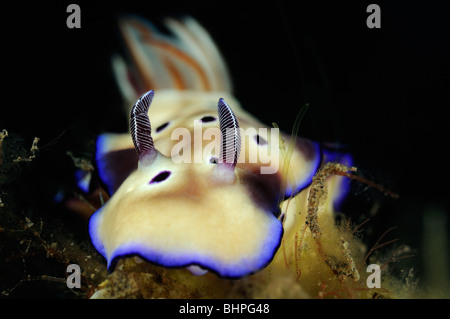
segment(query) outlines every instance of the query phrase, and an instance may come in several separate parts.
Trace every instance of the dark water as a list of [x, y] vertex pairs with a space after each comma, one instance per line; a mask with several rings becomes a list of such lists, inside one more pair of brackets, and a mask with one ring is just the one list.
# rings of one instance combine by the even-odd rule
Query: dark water
[[[396, 200], [354, 182], [354, 194], [343, 207], [357, 224], [371, 217], [365, 239], [370, 247], [388, 227], [397, 227], [390, 236], [413, 248], [415, 257], [405, 260], [402, 269], [412, 268], [424, 286], [431, 284], [426, 280], [436, 271], [444, 277], [440, 287], [448, 292], [448, 269], [437, 269], [448, 264], [448, 213], [447, 122], [446, 110], [450, 104], [450, 52], [445, 11], [441, 6], [407, 1], [377, 2], [381, 8], [381, 29], [369, 29], [366, 25], [368, 1], [357, 4], [328, 3], [300, 4], [283, 1], [262, 1], [252, 7], [241, 3], [177, 4], [126, 1], [112, 4], [79, 2], [81, 9], [81, 29], [67, 29], [66, 24], [68, 2], [12, 5], [13, 17], [2, 20], [4, 68], [2, 75], [5, 80], [0, 118], [0, 129], [9, 129], [11, 141], [16, 141], [17, 152], [27, 152], [35, 135], [41, 138], [39, 158], [29, 166], [12, 168], [3, 178], [0, 191], [13, 194], [2, 194], [5, 202], [9, 195], [17, 210], [32, 220], [39, 220], [45, 212], [57, 212], [52, 200], [60, 189], [68, 193], [73, 185], [73, 165], [65, 151], [70, 150], [79, 156], [90, 156], [95, 135], [103, 131], [127, 131], [127, 119], [121, 112], [121, 100], [110, 69], [110, 58], [113, 53], [123, 52], [116, 24], [117, 14], [137, 13], [160, 24], [164, 16], [191, 15], [207, 28], [223, 53], [234, 81], [235, 94], [244, 107], [267, 124], [274, 122], [289, 132], [297, 113], [305, 102], [311, 105], [301, 125], [299, 135], [319, 141], [338, 142], [349, 147], [355, 158], [355, 163], [365, 176], [399, 194]], [[78, 238], [86, 237], [85, 224], [72, 217], [62, 217]], [[430, 241], [424, 242], [425, 234], [442, 234], [436, 253], [430, 255]], [[376, 215], [372, 216], [367, 212], [379, 205]], [[430, 218], [438, 221], [429, 225]]]

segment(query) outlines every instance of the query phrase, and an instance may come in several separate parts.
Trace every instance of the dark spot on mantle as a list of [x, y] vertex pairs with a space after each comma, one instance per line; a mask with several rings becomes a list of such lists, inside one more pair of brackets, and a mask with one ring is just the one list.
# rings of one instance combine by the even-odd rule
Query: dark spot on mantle
[[215, 117], [211, 116], [203, 116], [205, 117], [201, 118], [201, 120], [203, 123], [215, 121], [216, 119]]
[[161, 182], [165, 180], [170, 176], [171, 172], [169, 171], [165, 171], [161, 172], [152, 179], [149, 184], [152, 184]]
[[167, 122], [157, 127], [156, 130], [157, 133], [163, 130], [168, 126], [170, 122]]

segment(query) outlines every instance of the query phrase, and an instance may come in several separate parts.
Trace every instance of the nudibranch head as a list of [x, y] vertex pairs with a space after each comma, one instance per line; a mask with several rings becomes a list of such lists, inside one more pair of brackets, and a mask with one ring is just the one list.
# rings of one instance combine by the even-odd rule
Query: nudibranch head
[[[236, 166], [240, 148], [239, 124], [231, 109], [222, 98], [218, 102], [218, 113], [222, 134], [220, 154], [216, 160], [193, 163], [178, 163], [155, 148], [151, 134], [150, 122], [147, 114], [154, 92], [150, 91], [140, 98], [131, 111], [130, 129], [137, 155], [137, 164], [128, 168], [133, 171], [120, 183], [116, 183], [111, 189], [115, 192], [106, 203], [93, 214], [89, 222], [89, 233], [94, 246], [106, 259], [109, 271], [113, 270], [117, 260], [125, 256], [136, 255], [150, 262], [167, 267], [198, 267], [209, 270], [227, 278], [237, 278], [251, 274], [265, 267], [272, 259], [280, 244], [283, 232], [282, 224], [274, 212], [273, 202], [277, 202], [278, 184], [269, 186], [258, 180], [259, 175], [250, 171], [243, 170]], [[256, 193], [260, 190], [267, 193], [267, 187], [273, 187], [275, 191], [271, 191], [274, 195], [270, 203], [260, 199]]]

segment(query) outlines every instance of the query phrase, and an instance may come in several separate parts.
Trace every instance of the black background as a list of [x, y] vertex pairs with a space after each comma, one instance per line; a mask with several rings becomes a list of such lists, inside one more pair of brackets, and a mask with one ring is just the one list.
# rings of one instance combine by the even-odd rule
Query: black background
[[227, 61], [235, 88], [234, 93], [246, 109], [267, 124], [275, 122], [288, 133], [291, 129], [296, 115], [305, 102], [311, 105], [300, 127], [299, 135], [318, 141], [338, 142], [349, 146], [355, 157], [355, 163], [369, 177], [401, 195], [398, 200], [389, 199], [373, 191], [356, 190], [359, 195], [355, 200], [364, 212], [352, 211], [354, 221], [367, 219], [366, 211], [374, 201], [381, 200], [383, 205], [371, 225], [373, 237], [368, 234], [368, 242], [373, 241], [390, 226], [397, 226], [395, 237], [417, 249], [413, 263], [422, 266], [421, 241], [423, 210], [434, 204], [449, 212], [447, 151], [450, 63], [448, 12], [441, 1], [375, 1], [381, 8], [381, 29], [368, 29], [366, 23], [368, 1], [300, 1], [217, 2], [127, 1], [73, 1], [81, 6], [81, 29], [69, 29], [66, 25], [68, 1], [19, 2], [2, 9], [2, 102], [0, 114], [0, 128], [20, 135], [30, 146], [34, 135], [41, 138], [40, 145], [44, 145], [65, 131], [56, 145], [42, 149], [40, 155], [48, 161], [29, 177], [24, 177], [24, 203], [50, 208], [52, 196], [58, 189], [72, 183], [71, 161], [64, 153], [69, 149], [78, 154], [89, 153], [95, 134], [104, 131], [127, 131], [127, 120], [121, 112], [121, 100], [111, 72], [110, 59], [113, 53], [124, 53], [116, 23], [119, 14], [138, 14], [151, 20], [161, 27], [164, 16], [191, 15], [207, 28]]

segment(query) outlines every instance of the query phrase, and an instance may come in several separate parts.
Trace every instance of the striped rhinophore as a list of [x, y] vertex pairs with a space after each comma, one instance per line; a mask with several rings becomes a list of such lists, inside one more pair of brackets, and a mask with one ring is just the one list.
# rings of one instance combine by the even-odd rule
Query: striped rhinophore
[[138, 101], [134, 104], [130, 113], [130, 131], [133, 142], [136, 150], [139, 156], [150, 153], [154, 150], [154, 144], [153, 139], [151, 135], [151, 124], [147, 113], [151, 104], [155, 91], [151, 90], [138, 99]]
[[232, 165], [234, 167], [236, 166], [239, 155], [241, 148], [241, 138], [239, 125], [237, 119], [229, 105], [225, 102], [223, 98], [220, 98], [218, 104], [218, 110], [221, 134], [222, 138], [220, 152], [221, 150], [220, 158], [221, 162]]

